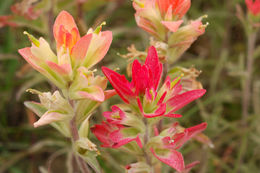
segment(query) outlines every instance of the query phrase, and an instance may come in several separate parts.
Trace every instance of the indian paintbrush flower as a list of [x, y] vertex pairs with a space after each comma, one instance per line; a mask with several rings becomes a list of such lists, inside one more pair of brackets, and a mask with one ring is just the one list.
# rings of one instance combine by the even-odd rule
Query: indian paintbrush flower
[[[27, 47], [19, 50], [19, 52], [31, 66], [41, 73], [57, 86], [62, 91], [61, 95], [57, 90], [52, 97], [50, 93], [38, 93], [42, 104], [42, 97], [49, 95], [48, 99], [51, 101], [51, 97], [59, 101], [52, 103], [55, 106], [62, 103], [58, 102], [66, 102], [67, 106], [63, 105], [69, 109], [71, 100], [79, 100], [74, 106], [76, 106], [77, 118], [78, 123], [82, 122], [100, 103], [114, 94], [112, 90], [105, 91], [107, 84], [107, 78], [99, 76], [94, 76], [94, 71], [89, 69], [103, 59], [108, 50], [112, 40], [112, 31], [101, 31], [102, 24], [94, 32], [91, 28], [85, 36], [80, 37], [78, 29], [72, 16], [65, 11], [61, 11], [56, 19], [53, 28], [53, 33], [56, 43], [57, 55], [52, 51], [48, 43], [43, 38], [37, 39], [25, 32], [32, 43], [32, 47]], [[64, 113], [62, 105], [59, 109], [52, 109], [43, 104], [46, 110], [47, 110], [35, 124], [36, 127], [57, 121], [62, 121], [68, 117], [72, 118], [73, 114], [73, 109], [69, 112]], [[69, 116], [65, 116], [64, 114], [68, 114]]]
[[[247, 6], [248, 11], [247, 16], [248, 17], [249, 25], [247, 24], [245, 24], [245, 27], [249, 27], [252, 26], [258, 29], [260, 26], [260, 0], [245, 0], [245, 2]], [[241, 21], [244, 22], [244, 17], [241, 13], [243, 12], [241, 11], [243, 10], [239, 9], [238, 14], [239, 18], [243, 20]]]
[[165, 56], [167, 60], [171, 63], [177, 60], [191, 45], [197, 38], [205, 32], [205, 29], [208, 24], [204, 24], [200, 21], [207, 16], [203, 16], [196, 20], [187, 22], [182, 19], [189, 9], [191, 4], [190, 0], [135, 0], [133, 3], [133, 7], [135, 8], [136, 12], [135, 16], [137, 25], [149, 33], [160, 41], [167, 43], [167, 48]]
[[[170, 77], [167, 77], [163, 85], [159, 88], [159, 86], [162, 76], [163, 67], [159, 60], [157, 53], [154, 47], [150, 47], [148, 51], [147, 57], [143, 65], [137, 60], [133, 61], [132, 72], [132, 80], [130, 83], [126, 78], [126, 77], [115, 72], [106, 67], [102, 67], [103, 72], [125, 104], [114, 105], [111, 112], [104, 112], [105, 121], [91, 128], [92, 131], [95, 135], [102, 143], [102, 147], [112, 147], [110, 148], [126, 147], [134, 141], [140, 148], [144, 148], [144, 151], [154, 155], [159, 160], [167, 164], [180, 172], [182, 171], [186, 171], [196, 164], [198, 162], [195, 162], [190, 165], [185, 166], [182, 154], [178, 150], [186, 141], [195, 136], [206, 128], [206, 123], [201, 124], [181, 131], [178, 129], [176, 124], [172, 127], [160, 133], [156, 130], [155, 136], [151, 136], [151, 127], [155, 124], [163, 117], [168, 117], [179, 118], [181, 115], [174, 113], [178, 110], [192, 101], [199, 98], [207, 91], [203, 89], [192, 90], [185, 92], [182, 91], [182, 87], [180, 83], [181, 78], [178, 77], [171, 81]], [[151, 168], [144, 163], [139, 162], [134, 165], [129, 165], [127, 168], [129, 172], [145, 168], [146, 170]], [[157, 152], [159, 151], [164, 151], [163, 153]]]
[[142, 66], [139, 61], [135, 60], [132, 67], [132, 82], [129, 82], [124, 76], [117, 73], [113, 71], [106, 67], [102, 67], [103, 72], [106, 76], [118, 94], [125, 103], [132, 105], [137, 108], [137, 112], [140, 112], [143, 116], [147, 118], [151, 118], [160, 116], [175, 117], [180, 117], [180, 115], [173, 113], [184, 106], [190, 102], [202, 96], [206, 91], [203, 89], [194, 90], [183, 93], [181, 93], [182, 89], [180, 82], [180, 78], [177, 78], [171, 82], [170, 78], [168, 77], [162, 87], [159, 90], [158, 87], [162, 76], [162, 65], [159, 61], [156, 51], [154, 47], [149, 47], [148, 54], [145, 62]]
[[250, 12], [251, 13], [255, 16], [259, 15], [260, 13], [260, 0], [245, 0], [247, 7]]
[[198, 125], [184, 129], [185, 130], [178, 128], [178, 123], [174, 123], [173, 126], [161, 132], [159, 135], [154, 137], [150, 139], [151, 142], [147, 144], [149, 146], [152, 153], [157, 159], [172, 167], [178, 171], [181, 172], [192, 167], [195, 166], [196, 161], [186, 166], [185, 167], [184, 160], [182, 154], [178, 151], [177, 150], [181, 148], [187, 141], [201, 132], [206, 129], [207, 125], [206, 123], [202, 123]]
[[182, 18], [186, 13], [190, 7], [190, 0], [135, 0], [133, 3], [133, 7], [135, 8], [136, 12], [135, 16], [137, 24], [140, 27], [154, 36], [160, 39], [164, 40], [168, 29], [173, 30], [174, 32], [178, 30], [179, 26], [182, 24], [183, 20], [181, 20]]
[[[53, 93], [47, 92], [40, 92], [36, 90], [28, 90], [31, 92], [39, 96], [40, 102], [26, 102], [25, 105], [38, 115], [40, 119], [34, 123], [35, 128], [43, 125], [50, 124], [59, 131], [66, 137], [71, 137], [70, 126], [70, 121], [75, 117], [75, 124], [82, 127], [86, 126], [84, 122], [89, 119], [91, 114], [102, 102], [115, 94], [113, 90], [105, 90], [107, 86], [107, 78], [99, 76], [94, 76], [94, 70], [91, 71], [90, 68], [103, 59], [108, 50], [112, 40], [112, 35], [111, 31], [102, 32], [101, 30], [102, 24], [94, 32], [91, 28], [86, 35], [80, 38], [79, 32], [72, 16], [64, 10], [57, 17], [53, 28], [53, 32], [56, 44], [57, 55], [52, 51], [48, 43], [43, 38], [37, 39], [25, 32], [32, 43], [32, 47], [27, 47], [19, 50], [20, 53], [30, 65], [46, 77], [60, 89]], [[96, 150], [88, 139], [87, 135], [83, 136], [79, 133], [80, 141], [89, 141], [85, 147], [94, 150]], [[81, 146], [82, 142], [77, 142]]]
[[[81, 72], [87, 70], [82, 70], [84, 67], [88, 70], [101, 60], [102, 60], [109, 48], [112, 40], [112, 35], [111, 31], [106, 31], [102, 32], [99, 26], [94, 32], [91, 28], [86, 35], [82, 37], [80, 37], [78, 29], [73, 18], [70, 14], [63, 10], [58, 16], [55, 21], [53, 29], [53, 33], [56, 43], [57, 55], [52, 51], [48, 43], [43, 38], [37, 39], [31, 35], [25, 32], [29, 38], [32, 43], [32, 47], [27, 47], [19, 50], [19, 52], [30, 65], [34, 68], [41, 73], [62, 90], [68, 88], [71, 83]], [[98, 99], [104, 100], [104, 96], [100, 93], [101, 98]], [[93, 87], [89, 90], [93, 92]], [[81, 71], [77, 69], [81, 67]], [[98, 88], [94, 90], [97, 92]]]

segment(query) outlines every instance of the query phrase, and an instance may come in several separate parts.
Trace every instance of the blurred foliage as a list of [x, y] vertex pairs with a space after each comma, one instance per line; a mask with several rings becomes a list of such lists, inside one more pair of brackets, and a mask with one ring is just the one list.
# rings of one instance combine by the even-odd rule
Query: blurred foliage
[[[66, 160], [72, 159], [66, 150], [60, 150], [68, 143], [58, 133], [49, 126], [33, 129], [32, 124], [37, 118], [22, 105], [25, 100], [33, 100], [32, 95], [25, 93], [26, 89], [32, 87], [42, 91], [54, 89], [46, 80], [28, 66], [22, 58], [18, 55], [17, 50], [29, 45], [29, 41], [23, 34], [24, 29], [38, 37], [42, 36], [52, 42], [52, 24], [57, 13], [62, 10], [68, 10], [77, 20], [81, 34], [85, 34], [89, 27], [95, 27], [103, 21], [108, 22], [104, 29], [113, 30], [113, 42], [108, 54], [96, 68], [100, 70], [100, 66], [106, 65], [112, 68], [119, 67], [121, 72], [126, 72], [127, 61], [118, 55], [127, 53], [127, 47], [134, 44], [138, 50], [144, 50], [149, 42], [149, 36], [135, 25], [134, 12], [130, 0], [78, 0], [35, 0], [28, 1], [27, 8], [32, 7], [40, 13], [34, 20], [28, 19], [28, 10], [15, 15], [10, 9], [12, 5], [22, 1], [8, 0], [0, 0], [0, 15], [11, 15], [11, 21], [17, 26], [1, 26], [0, 31], [0, 143], [0, 173], [6, 172], [15, 173], [30, 172], [34, 173], [47, 171], [44, 169], [50, 167], [52, 172], [60, 172], [71, 169], [66, 167]], [[188, 13], [189, 18], [195, 19], [204, 14], [208, 15], [207, 21], [210, 23], [204, 35], [200, 37], [175, 65], [189, 68], [193, 66], [202, 71], [198, 79], [207, 90], [207, 94], [201, 99], [182, 110], [183, 118], [180, 119], [182, 125], [187, 127], [203, 121], [208, 122], [208, 127], [205, 133], [213, 141], [214, 147], [202, 146], [195, 142], [189, 144], [182, 149], [187, 163], [193, 160], [200, 160], [201, 164], [192, 172], [207, 173], [237, 172], [249, 173], [260, 172], [260, 107], [260, 69], [259, 46], [256, 51], [253, 75], [253, 82], [252, 107], [250, 107], [250, 115], [247, 120], [248, 126], [244, 127], [241, 125], [242, 99], [242, 86], [244, 78], [245, 59], [247, 47], [247, 36], [240, 22], [236, 16], [236, 4], [240, 4], [245, 11], [245, 5], [243, 0], [234, 0], [230, 1], [222, 0], [197, 0], [192, 2], [192, 6]], [[100, 148], [102, 154], [98, 158], [105, 172], [124, 172], [123, 166], [135, 161], [128, 154], [118, 150]], [[110, 105], [119, 101], [118, 96], [102, 104], [102, 105], [92, 118], [92, 124], [102, 120], [101, 112], [108, 110]], [[166, 165], [163, 172], [173, 172]], [[99, 144], [93, 134], [90, 139]], [[18, 9], [22, 10], [26, 7], [21, 5]], [[171, 121], [167, 119], [165, 123]], [[257, 43], [259, 44], [259, 37]]]

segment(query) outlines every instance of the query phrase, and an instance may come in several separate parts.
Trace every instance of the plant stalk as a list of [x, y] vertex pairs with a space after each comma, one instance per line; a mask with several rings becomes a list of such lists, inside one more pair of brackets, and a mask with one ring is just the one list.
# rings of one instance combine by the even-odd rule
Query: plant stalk
[[[144, 147], [148, 142], [150, 137], [148, 123], [146, 118], [144, 118], [144, 123], [146, 127], [145, 129], [144, 142]], [[151, 173], [154, 173], [154, 168], [152, 164], [151, 159], [147, 152], [146, 151], [145, 146], [143, 150], [144, 154], [144, 157], [146, 161], [147, 164], [151, 167], [152, 171]]]
[[251, 98], [251, 92], [252, 78], [253, 68], [254, 58], [253, 56], [255, 48], [256, 38], [257, 34], [258, 33], [254, 32], [249, 35], [247, 49], [247, 62], [246, 73], [245, 78], [243, 91], [242, 106], [242, 124], [245, 128], [247, 125], [247, 119], [249, 114], [249, 110]]
[[237, 163], [238, 165], [234, 171], [239, 173], [242, 170], [239, 170], [243, 164], [244, 157], [245, 153], [245, 149], [247, 146], [247, 134], [248, 136], [247, 127], [247, 120], [249, 113], [249, 109], [251, 100], [251, 95], [252, 77], [253, 69], [254, 57], [254, 53], [256, 40], [257, 32], [254, 32], [250, 33], [248, 38], [247, 53], [247, 60], [246, 73], [245, 77], [243, 90], [242, 105], [242, 118], [241, 122], [246, 131], [242, 136], [241, 143], [240, 151]]
[[[72, 139], [72, 143], [74, 143], [79, 139], [78, 128], [77, 130], [76, 119], [76, 113], [72, 119], [71, 118], [70, 124], [70, 128]], [[76, 160], [79, 167], [82, 173], [90, 173], [90, 171], [84, 160], [79, 156], [75, 155]], [[74, 107], [73, 103], [72, 106]], [[72, 103], [71, 101], [70, 103]]]

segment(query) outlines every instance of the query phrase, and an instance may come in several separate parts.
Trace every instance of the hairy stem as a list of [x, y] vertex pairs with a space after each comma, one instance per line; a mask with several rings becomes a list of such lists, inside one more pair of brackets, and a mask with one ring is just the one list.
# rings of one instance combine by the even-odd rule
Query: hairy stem
[[[78, 128], [77, 130], [76, 119], [76, 112], [74, 116], [71, 120], [70, 123], [70, 130], [72, 138], [72, 142], [74, 143], [79, 139]], [[77, 163], [82, 173], [90, 173], [89, 169], [84, 160], [79, 156], [75, 155], [75, 157], [77, 161]], [[71, 103], [74, 103], [70, 101], [71, 104], [74, 108], [74, 104]]]
[[[249, 114], [249, 108], [251, 100], [251, 91], [252, 77], [254, 58], [254, 53], [256, 40], [257, 32], [254, 32], [250, 34], [248, 38], [247, 53], [247, 62], [246, 73], [245, 77], [243, 90], [242, 107], [242, 118], [241, 122], [243, 127], [246, 128], [247, 128], [247, 119]], [[238, 165], [234, 171], [235, 172], [239, 172], [242, 170], [239, 170], [243, 164], [244, 157], [247, 145], [247, 137], [248, 133], [247, 129], [246, 130], [242, 136], [241, 143], [240, 151], [239, 152], [239, 156], [237, 161], [237, 165]]]
[[246, 123], [249, 112], [249, 108], [251, 99], [251, 92], [252, 76], [254, 59], [253, 54], [254, 54], [256, 38], [256, 32], [255, 32], [251, 34], [250, 34], [248, 39], [247, 62], [246, 73], [245, 78], [243, 91], [242, 108], [242, 125], [246, 127], [247, 125], [247, 123]]
[[[144, 122], [146, 127], [145, 129], [144, 142], [144, 146], [148, 143], [150, 136], [150, 131], [148, 130], [150, 130], [148, 126], [149, 126], [146, 118], [144, 118]], [[151, 173], [155, 172], [154, 171], [153, 165], [152, 164], [151, 159], [149, 155], [146, 150], [146, 149], [143, 150], [144, 154], [144, 157], [146, 161], [147, 164], [151, 167], [152, 171]]]

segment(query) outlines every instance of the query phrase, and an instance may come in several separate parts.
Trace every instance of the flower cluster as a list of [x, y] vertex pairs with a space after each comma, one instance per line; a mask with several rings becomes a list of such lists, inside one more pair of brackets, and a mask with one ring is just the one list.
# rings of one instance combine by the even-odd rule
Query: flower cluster
[[37, 39], [26, 32], [33, 46], [20, 49], [19, 52], [30, 65], [59, 88], [53, 94], [50, 92], [42, 92], [31, 89], [27, 90], [39, 96], [40, 102], [25, 102], [25, 105], [41, 118], [33, 125], [37, 127], [49, 124], [51, 125], [66, 137], [71, 139], [72, 143], [72, 150], [79, 161], [78, 165], [83, 171], [86, 162], [95, 170], [100, 169], [95, 156], [99, 153], [95, 144], [88, 139], [89, 127], [89, 118], [94, 110], [105, 100], [117, 93], [113, 90], [105, 90], [107, 85], [107, 78], [94, 75], [95, 70], [90, 69], [104, 58], [112, 41], [112, 31], [101, 31], [102, 24], [94, 30], [90, 29], [85, 36], [80, 37], [79, 31], [72, 16], [67, 11], [61, 11], [56, 20], [53, 29], [53, 33], [56, 43], [56, 48], [57, 54], [54, 53], [45, 39], [41, 38]]
[[152, 153], [157, 159], [166, 164], [172, 167], [178, 171], [181, 172], [186, 171], [190, 169], [198, 163], [197, 161], [194, 162], [187, 165], [184, 164], [184, 160], [182, 154], [178, 151], [177, 150], [181, 148], [187, 141], [201, 132], [206, 129], [207, 125], [206, 123], [202, 123], [198, 125], [184, 129], [180, 128], [178, 125], [178, 123], [174, 123], [173, 126], [163, 131], [158, 135], [152, 138], [151, 139], [152, 142], [148, 143], [148, 147], [149, 146]]
[[134, 0], [133, 5], [136, 11], [135, 17], [138, 25], [140, 27], [149, 33], [160, 41], [167, 43], [168, 47], [166, 57], [169, 57], [168, 61], [172, 62], [177, 60], [190, 46], [198, 37], [204, 33], [207, 25], [203, 25], [201, 21], [204, 16], [194, 21], [190, 21], [187, 23], [184, 22], [183, 17], [189, 9], [191, 4], [190, 0]]
[[[67, 98], [70, 100], [78, 100], [76, 112], [78, 113], [77, 121], [82, 122], [86, 116], [90, 114], [93, 109], [100, 103], [113, 94], [113, 91], [105, 91], [107, 84], [107, 78], [99, 76], [94, 76], [94, 72], [89, 69], [103, 59], [109, 48], [112, 41], [112, 31], [101, 31], [101, 26], [94, 31], [91, 28], [86, 35], [82, 37], [80, 37], [78, 29], [72, 16], [65, 11], [62, 11], [56, 19], [53, 29], [53, 33], [56, 43], [57, 56], [52, 50], [47, 42], [44, 38], [37, 39], [25, 32], [32, 43], [32, 47], [27, 47], [19, 50], [19, 52], [31, 66], [42, 74], [59, 88], [61, 89], [65, 98], [61, 96], [57, 97], [55, 93], [51, 96], [59, 100], [54, 104], [58, 104], [63, 99]], [[56, 109], [54, 110], [48, 110], [35, 125], [36, 126], [44, 125], [51, 122], [64, 120], [67, 114], [61, 109]], [[85, 104], [84, 110], [78, 106]], [[49, 97], [45, 97], [48, 101], [53, 103]], [[40, 94], [40, 97], [44, 95], [49, 95], [50, 93]]]
[[135, 140], [140, 148], [144, 148], [149, 154], [153, 154], [157, 159], [173, 167], [178, 171], [187, 170], [189, 166], [185, 168], [182, 156], [177, 150], [188, 140], [206, 128], [206, 123], [201, 124], [181, 131], [177, 130], [177, 125], [167, 130], [160, 133], [160, 134], [156, 132], [156, 136], [152, 136], [152, 128], [158, 121], [164, 117], [168, 117], [179, 118], [181, 115], [174, 113], [178, 110], [192, 101], [201, 97], [205, 93], [204, 89], [193, 90], [185, 92], [182, 92], [182, 87], [180, 84], [180, 76], [172, 81], [168, 76], [163, 85], [159, 88], [160, 81], [162, 77], [162, 72], [163, 68], [160, 62], [156, 51], [154, 47], [149, 47], [148, 54], [145, 62], [142, 66], [139, 61], [135, 60], [132, 67], [132, 81], [130, 82], [123, 76], [113, 71], [106, 67], [102, 68], [103, 72], [125, 104], [116, 105], [112, 106], [112, 111], [103, 114], [106, 119], [106, 121], [94, 126], [91, 130], [102, 143], [102, 147], [108, 147], [117, 148], [128, 144]]
[[247, 20], [245, 20], [243, 15], [239, 14], [242, 10], [238, 11], [238, 16], [240, 19], [241, 20], [242, 18], [242, 22], [249, 22], [248, 24], [244, 24], [247, 29], [249, 27], [250, 30], [250, 26], [253, 26], [253, 28], [258, 29], [260, 26], [260, 0], [245, 0], [245, 2], [247, 6], [248, 11], [247, 14]]
[[135, 0], [133, 3], [133, 7], [135, 8], [136, 12], [135, 16], [138, 26], [142, 28], [156, 37], [161, 39], [164, 40], [166, 36], [166, 31], [169, 30], [175, 33], [183, 22], [182, 18], [186, 13], [190, 7], [190, 0]]
[[[56, 18], [53, 28], [53, 33], [56, 44], [56, 53], [53, 52], [50, 46], [44, 38], [37, 39], [25, 31], [33, 46], [20, 49], [19, 52], [30, 65], [44, 76], [58, 88], [55, 92], [42, 92], [31, 89], [27, 90], [39, 96], [40, 102], [28, 102], [24, 104], [41, 118], [33, 125], [37, 127], [50, 124], [65, 136], [72, 139], [72, 148], [79, 166], [84, 171], [84, 160], [95, 170], [100, 169], [95, 157], [98, 152], [96, 145], [88, 139], [89, 125], [89, 118], [94, 110], [104, 101], [117, 93], [124, 103], [111, 106], [112, 111], [102, 113], [106, 120], [90, 129], [102, 143], [101, 147], [117, 148], [122, 147], [141, 156], [142, 160], [126, 167], [127, 172], [152, 172], [153, 167], [160, 161], [170, 166], [179, 172], [188, 172], [197, 162], [185, 165], [183, 157], [179, 150], [188, 140], [205, 130], [207, 124], [203, 123], [186, 129], [175, 123], [170, 127], [157, 129], [157, 125], [164, 117], [177, 118], [183, 116], [175, 112], [189, 103], [203, 96], [207, 91], [200, 86], [196, 89], [190, 84], [186, 87], [181, 85], [181, 77], [178, 76], [172, 80], [168, 75], [162, 82], [163, 65], [160, 61], [155, 47], [151, 46], [148, 51], [143, 54], [144, 63], [134, 60], [131, 66], [132, 82], [127, 81], [126, 77], [106, 67], [101, 67], [105, 77], [94, 75], [95, 70], [90, 70], [104, 58], [112, 42], [112, 31], [102, 31], [102, 24], [94, 30], [90, 28], [86, 35], [81, 37], [73, 17], [64, 10]], [[153, 35], [160, 42], [158, 45], [161, 59], [169, 58], [175, 60], [196, 40], [198, 36], [204, 33], [206, 25], [202, 25], [201, 18], [185, 23], [183, 17], [190, 7], [190, 0], [134, 0], [133, 5], [136, 10], [136, 21], [139, 26]], [[196, 75], [186, 70], [192, 77], [192, 81], [188, 76], [185, 82], [194, 84]], [[108, 80], [113, 85], [114, 90], [106, 90]]]
[[122, 99], [126, 103], [130, 103], [134, 108], [138, 108], [137, 113], [140, 111], [143, 116], [147, 118], [151, 118], [160, 116], [173, 117], [181, 117], [173, 113], [185, 105], [194, 100], [200, 97], [205, 93], [205, 89], [194, 90], [183, 93], [181, 93], [182, 89], [180, 82], [180, 77], [175, 79], [172, 82], [168, 76], [165, 82], [162, 87], [158, 89], [162, 73], [162, 65], [159, 61], [157, 53], [154, 47], [149, 47], [148, 54], [144, 65], [141, 65], [139, 61], [135, 60], [132, 67], [132, 82], [127, 81], [126, 77], [113, 71], [106, 67], [102, 68], [103, 72], [106, 76], [118, 94]]

